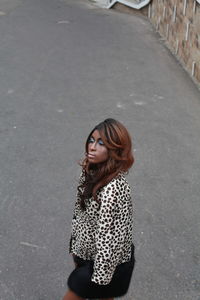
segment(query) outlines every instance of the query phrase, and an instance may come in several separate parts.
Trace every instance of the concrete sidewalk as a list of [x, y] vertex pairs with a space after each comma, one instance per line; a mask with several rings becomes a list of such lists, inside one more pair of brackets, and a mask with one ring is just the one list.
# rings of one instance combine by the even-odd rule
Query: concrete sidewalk
[[92, 1], [93, 3], [100, 7], [105, 8], [108, 6], [109, 2], [109, 0], [96, 0]]
[[134, 235], [136, 250], [136, 265], [129, 293], [123, 300], [199, 300], [200, 292], [199, 266], [200, 260], [199, 250], [200, 240], [200, 187], [199, 183], [200, 173], [199, 151], [200, 147], [200, 92], [176, 60], [166, 48], [150, 24], [144, 17], [128, 15], [111, 10], [102, 9], [94, 3], [84, 0], [25, 0], [16, 7], [14, 0], [12, 5], [5, 7], [6, 15], [0, 17], [0, 160], [1, 164], [0, 185], [1, 197], [0, 210], [1, 214], [0, 227], [1, 246], [0, 265], [0, 300], [60, 300], [67, 288], [66, 281], [73, 268], [73, 263], [68, 251], [72, 213], [75, 199], [77, 179], [80, 171], [77, 163], [84, 154], [84, 142], [91, 128], [103, 119], [110, 117], [118, 119], [127, 126], [133, 138], [135, 161], [134, 167], [128, 176], [132, 189], [135, 210]]

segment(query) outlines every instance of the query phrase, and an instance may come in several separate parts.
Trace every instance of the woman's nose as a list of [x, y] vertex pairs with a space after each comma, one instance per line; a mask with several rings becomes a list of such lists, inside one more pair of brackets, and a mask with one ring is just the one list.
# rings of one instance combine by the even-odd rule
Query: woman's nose
[[92, 143], [90, 146], [90, 149], [94, 151], [95, 149], [96, 151], [96, 143]]

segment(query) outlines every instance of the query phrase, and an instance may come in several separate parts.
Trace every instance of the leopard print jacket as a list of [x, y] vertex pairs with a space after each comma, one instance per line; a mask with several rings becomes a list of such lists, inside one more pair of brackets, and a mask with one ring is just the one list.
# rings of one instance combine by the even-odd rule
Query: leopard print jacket
[[[108, 183], [108, 184], [98, 191], [97, 197], [100, 201], [100, 209], [98, 203], [91, 196], [86, 205], [86, 210], [82, 211], [79, 202], [80, 198], [79, 191], [77, 194], [77, 200], [75, 204], [74, 213], [72, 221], [72, 225], [69, 252], [76, 255], [85, 260], [94, 260], [94, 267], [91, 280], [100, 285], [106, 285], [110, 283], [116, 267], [118, 265], [129, 260], [131, 256], [132, 235], [133, 223], [133, 207], [130, 192], [130, 187], [125, 177], [125, 173], [121, 173]], [[80, 183], [84, 182], [84, 176], [83, 173], [80, 177]]]

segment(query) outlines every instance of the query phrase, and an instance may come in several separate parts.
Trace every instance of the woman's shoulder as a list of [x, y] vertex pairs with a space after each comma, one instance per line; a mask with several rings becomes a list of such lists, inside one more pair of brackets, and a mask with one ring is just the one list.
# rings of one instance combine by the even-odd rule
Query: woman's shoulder
[[126, 177], [126, 173], [124, 172], [120, 172], [108, 183], [104, 186], [102, 190], [103, 192], [108, 191], [120, 191], [121, 189], [125, 190], [124, 189], [128, 191], [129, 189], [130, 191], [130, 186]]
[[128, 182], [125, 175], [121, 173], [116, 176], [106, 185], [99, 191], [97, 195], [102, 204], [107, 205], [112, 203], [113, 207], [114, 207], [116, 203], [127, 203], [129, 202], [124, 200], [132, 199], [131, 198], [131, 190]]

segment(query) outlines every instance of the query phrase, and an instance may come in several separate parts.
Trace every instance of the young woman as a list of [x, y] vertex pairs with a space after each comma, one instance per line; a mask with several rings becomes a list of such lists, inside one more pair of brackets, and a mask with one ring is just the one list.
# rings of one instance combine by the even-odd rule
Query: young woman
[[134, 248], [132, 240], [133, 210], [129, 185], [124, 175], [132, 165], [134, 161], [131, 148], [131, 138], [126, 128], [119, 122], [113, 119], [107, 119], [95, 127], [88, 136], [86, 143], [86, 156], [82, 164], [82, 172], [80, 178], [72, 223], [72, 231], [70, 243], [70, 253], [72, 253], [76, 268], [70, 275], [68, 279], [69, 290], [62, 300], [105, 299], [112, 300], [127, 293], [134, 265]]

